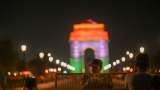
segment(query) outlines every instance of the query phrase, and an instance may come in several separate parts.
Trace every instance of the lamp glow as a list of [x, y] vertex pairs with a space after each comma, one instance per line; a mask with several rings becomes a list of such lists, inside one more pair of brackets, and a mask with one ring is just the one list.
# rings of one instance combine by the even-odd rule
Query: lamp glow
[[119, 64], [120, 64], [120, 60], [116, 60], [116, 63]]
[[27, 51], [27, 45], [21, 45], [21, 51], [23, 52]]
[[40, 52], [39, 55], [40, 59], [43, 59], [45, 55], [44, 52]]
[[113, 66], [116, 66], [118, 64], [115, 62], [113, 62]]
[[62, 70], [61, 67], [58, 67], [58, 71], [60, 72]]
[[56, 64], [60, 64], [60, 60], [58, 58], [56, 61]]
[[11, 72], [8, 72], [9, 77], [11, 74]]
[[132, 53], [131, 54], [130, 52], [129, 57], [131, 60], [134, 56], [134, 54]]
[[122, 57], [121, 60], [123, 62], [125, 62], [126, 58], [124, 57]]
[[51, 53], [48, 53], [47, 56], [50, 57], [51, 57]]
[[145, 48], [141, 46], [140, 49], [140, 53], [144, 53], [145, 52]]
[[126, 51], [126, 55], [129, 55], [130, 52], [128, 51]]
[[53, 57], [50, 56], [49, 58], [49, 62], [52, 62], [53, 61]]

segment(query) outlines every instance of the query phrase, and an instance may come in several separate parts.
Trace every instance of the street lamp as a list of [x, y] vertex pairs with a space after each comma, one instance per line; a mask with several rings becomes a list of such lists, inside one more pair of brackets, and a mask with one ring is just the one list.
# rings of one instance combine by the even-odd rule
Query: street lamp
[[58, 58], [56, 61], [57, 66], [59, 63], [60, 65], [60, 60]]
[[118, 64], [115, 62], [113, 62], [113, 66], [116, 66]]
[[130, 53], [129, 56], [130, 59], [133, 59], [134, 55], [133, 53]]
[[48, 53], [47, 56], [50, 57], [51, 57], [51, 53]]
[[44, 52], [40, 52], [39, 55], [40, 59], [43, 59], [45, 55]]
[[21, 53], [22, 51], [23, 57], [22, 56], [23, 60], [24, 67], [21, 69], [25, 69], [27, 67], [27, 63], [25, 55], [25, 53], [27, 50], [27, 45], [23, 44], [20, 46]]
[[120, 64], [120, 60], [117, 59], [116, 62], [116, 64]]
[[58, 67], [58, 72], [61, 72], [62, 69], [60, 68], [62, 67]]
[[122, 62], [125, 62], [126, 58], [124, 57], [121, 58]]
[[140, 53], [144, 53], [145, 51], [145, 49], [142, 45], [140, 48]]
[[126, 55], [129, 55], [130, 52], [128, 51], [126, 51]]
[[21, 50], [22, 52], [26, 52], [27, 50], [27, 45], [23, 45], [25, 44], [21, 45]]
[[49, 58], [49, 62], [52, 62], [53, 61], [53, 57], [50, 56]]
[[112, 66], [113, 65], [109, 64], [105, 66], [104, 69], [105, 70], [107, 70], [111, 68]]

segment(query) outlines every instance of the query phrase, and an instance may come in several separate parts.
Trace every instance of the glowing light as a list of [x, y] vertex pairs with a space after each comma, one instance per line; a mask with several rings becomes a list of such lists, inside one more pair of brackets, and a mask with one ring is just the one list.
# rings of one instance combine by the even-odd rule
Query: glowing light
[[31, 75], [31, 72], [28, 70], [26, 70], [22, 72], [23, 73], [21, 74], [26, 76], [27, 75]]
[[121, 60], [123, 62], [125, 62], [126, 58], [124, 57], [122, 57]]
[[113, 66], [116, 66], [118, 64], [115, 62], [113, 62]]
[[65, 63], [64, 62], [63, 67], [66, 67], [68, 65]]
[[50, 63], [51, 62], [53, 61], [53, 57], [50, 56], [49, 59]]
[[49, 68], [48, 72], [49, 71], [50, 72], [54, 72], [54, 69], [53, 68]]
[[49, 72], [49, 70], [47, 69], [45, 69], [45, 73], [48, 74]]
[[65, 71], [64, 69], [63, 74], [67, 74], [68, 73], [66, 69]]
[[60, 72], [62, 70], [61, 67], [58, 67], [58, 71]]
[[61, 66], [65, 65], [64, 64], [64, 62], [61, 62]]
[[48, 53], [47, 56], [50, 57], [51, 57], [51, 53]]
[[73, 26], [74, 30], [88, 29], [94, 29], [103, 30], [104, 28], [104, 24], [91, 24], [93, 23], [89, 24], [85, 24], [81, 23], [83, 24], [76, 24]]
[[68, 66], [67, 65], [65, 62], [61, 62], [61, 66], [64, 67]]
[[11, 74], [11, 72], [8, 72], [9, 77]]
[[126, 70], [129, 71], [130, 69], [129, 65], [127, 68], [126, 66]]
[[27, 45], [21, 45], [21, 51], [24, 52], [27, 50]]
[[57, 68], [56, 70], [54, 67], [53, 72], [57, 72]]
[[133, 53], [130, 53], [129, 56], [130, 60], [131, 59], [134, 57]]
[[44, 52], [40, 52], [39, 55], [40, 59], [43, 59], [45, 55]]
[[129, 68], [131, 69], [128, 71], [133, 72], [133, 68]]
[[60, 60], [58, 58], [56, 61], [56, 64], [60, 64]]
[[119, 64], [120, 64], [120, 60], [116, 60], [116, 63]]
[[112, 66], [113, 65], [109, 64], [105, 66], [104, 65], [104, 70], [107, 70], [111, 68]]
[[128, 51], [126, 51], [126, 55], [129, 55], [131, 53]]
[[82, 41], [86, 41], [95, 40], [93, 41], [102, 40], [107, 40], [109, 39], [108, 32], [106, 32], [104, 31], [105, 27], [104, 29], [104, 24], [99, 24], [95, 22], [94, 23], [92, 22], [88, 22], [90, 23], [85, 23], [75, 24], [73, 27], [74, 31], [73, 29], [73, 32], [71, 32], [70, 37], [70, 41], [74, 41], [78, 40]]
[[126, 68], [124, 66], [123, 69], [124, 73], [126, 70]]
[[95, 53], [95, 58], [101, 58], [103, 62], [103, 69], [104, 71], [104, 66], [108, 64], [109, 59], [108, 56], [109, 56], [108, 51], [108, 44], [109, 36], [108, 32], [105, 31], [106, 28], [105, 25], [100, 23], [100, 24], [92, 20], [87, 20], [87, 23], [86, 21], [79, 24], [74, 24], [73, 27], [73, 31], [70, 33], [69, 40], [71, 44], [71, 52], [70, 65], [73, 65], [71, 66], [67, 65], [67, 69], [72, 71], [74, 73], [82, 73], [84, 69], [83, 60], [83, 58], [82, 58], [85, 54], [85, 50], [89, 48], [93, 49]]
[[140, 53], [144, 53], [145, 49], [145, 48], [141, 46], [140, 49]]
[[21, 72], [18, 73], [21, 75], [23, 75], [23, 73]]
[[13, 75], [16, 76], [19, 74], [16, 72], [14, 72]]

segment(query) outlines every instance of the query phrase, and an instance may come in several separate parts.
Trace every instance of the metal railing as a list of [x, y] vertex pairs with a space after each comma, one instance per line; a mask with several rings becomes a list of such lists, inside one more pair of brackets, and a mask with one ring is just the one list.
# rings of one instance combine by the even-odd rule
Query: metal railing
[[[93, 79], [97, 77], [93, 74], [66, 74], [68, 75], [62, 74], [57, 74], [55, 79], [55, 89], [58, 90], [81, 90], [85, 89], [90, 90], [90, 89], [101, 90], [105, 89], [106, 90], [127, 90], [127, 88], [125, 88], [125, 76], [128, 74], [126, 73], [108, 73], [104, 74], [100, 74], [98, 78], [103, 78], [100, 80]], [[91, 78], [92, 80], [89, 79]], [[100, 83], [102, 84], [97, 84]], [[86, 79], [88, 80], [85, 80]], [[86, 85], [87, 84], [89, 85]]]

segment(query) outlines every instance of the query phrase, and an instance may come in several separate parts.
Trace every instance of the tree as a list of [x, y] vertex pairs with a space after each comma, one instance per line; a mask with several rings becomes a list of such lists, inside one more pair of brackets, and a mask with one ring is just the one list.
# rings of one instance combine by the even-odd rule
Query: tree
[[159, 70], [160, 68], [160, 48], [152, 58], [150, 62], [151, 62], [151, 67], [155, 70]]
[[0, 43], [0, 87], [1, 85], [4, 90], [6, 89], [6, 82], [5, 84], [6, 78], [6, 74], [5, 76], [6, 72], [10, 71], [11, 72], [16, 70], [17, 63], [19, 59], [18, 56], [18, 55], [11, 40], [1, 40]]
[[17, 53], [11, 40], [1, 40], [0, 43], [0, 71], [3, 72], [13, 71], [16, 70], [17, 63], [19, 59], [18, 57], [18, 53]]
[[46, 67], [46, 62], [45, 61], [47, 60], [43, 59], [40, 59], [38, 56], [34, 58], [28, 62], [28, 66], [29, 68], [32, 72], [33, 73], [37, 75], [39, 75], [43, 74], [44, 70]]

